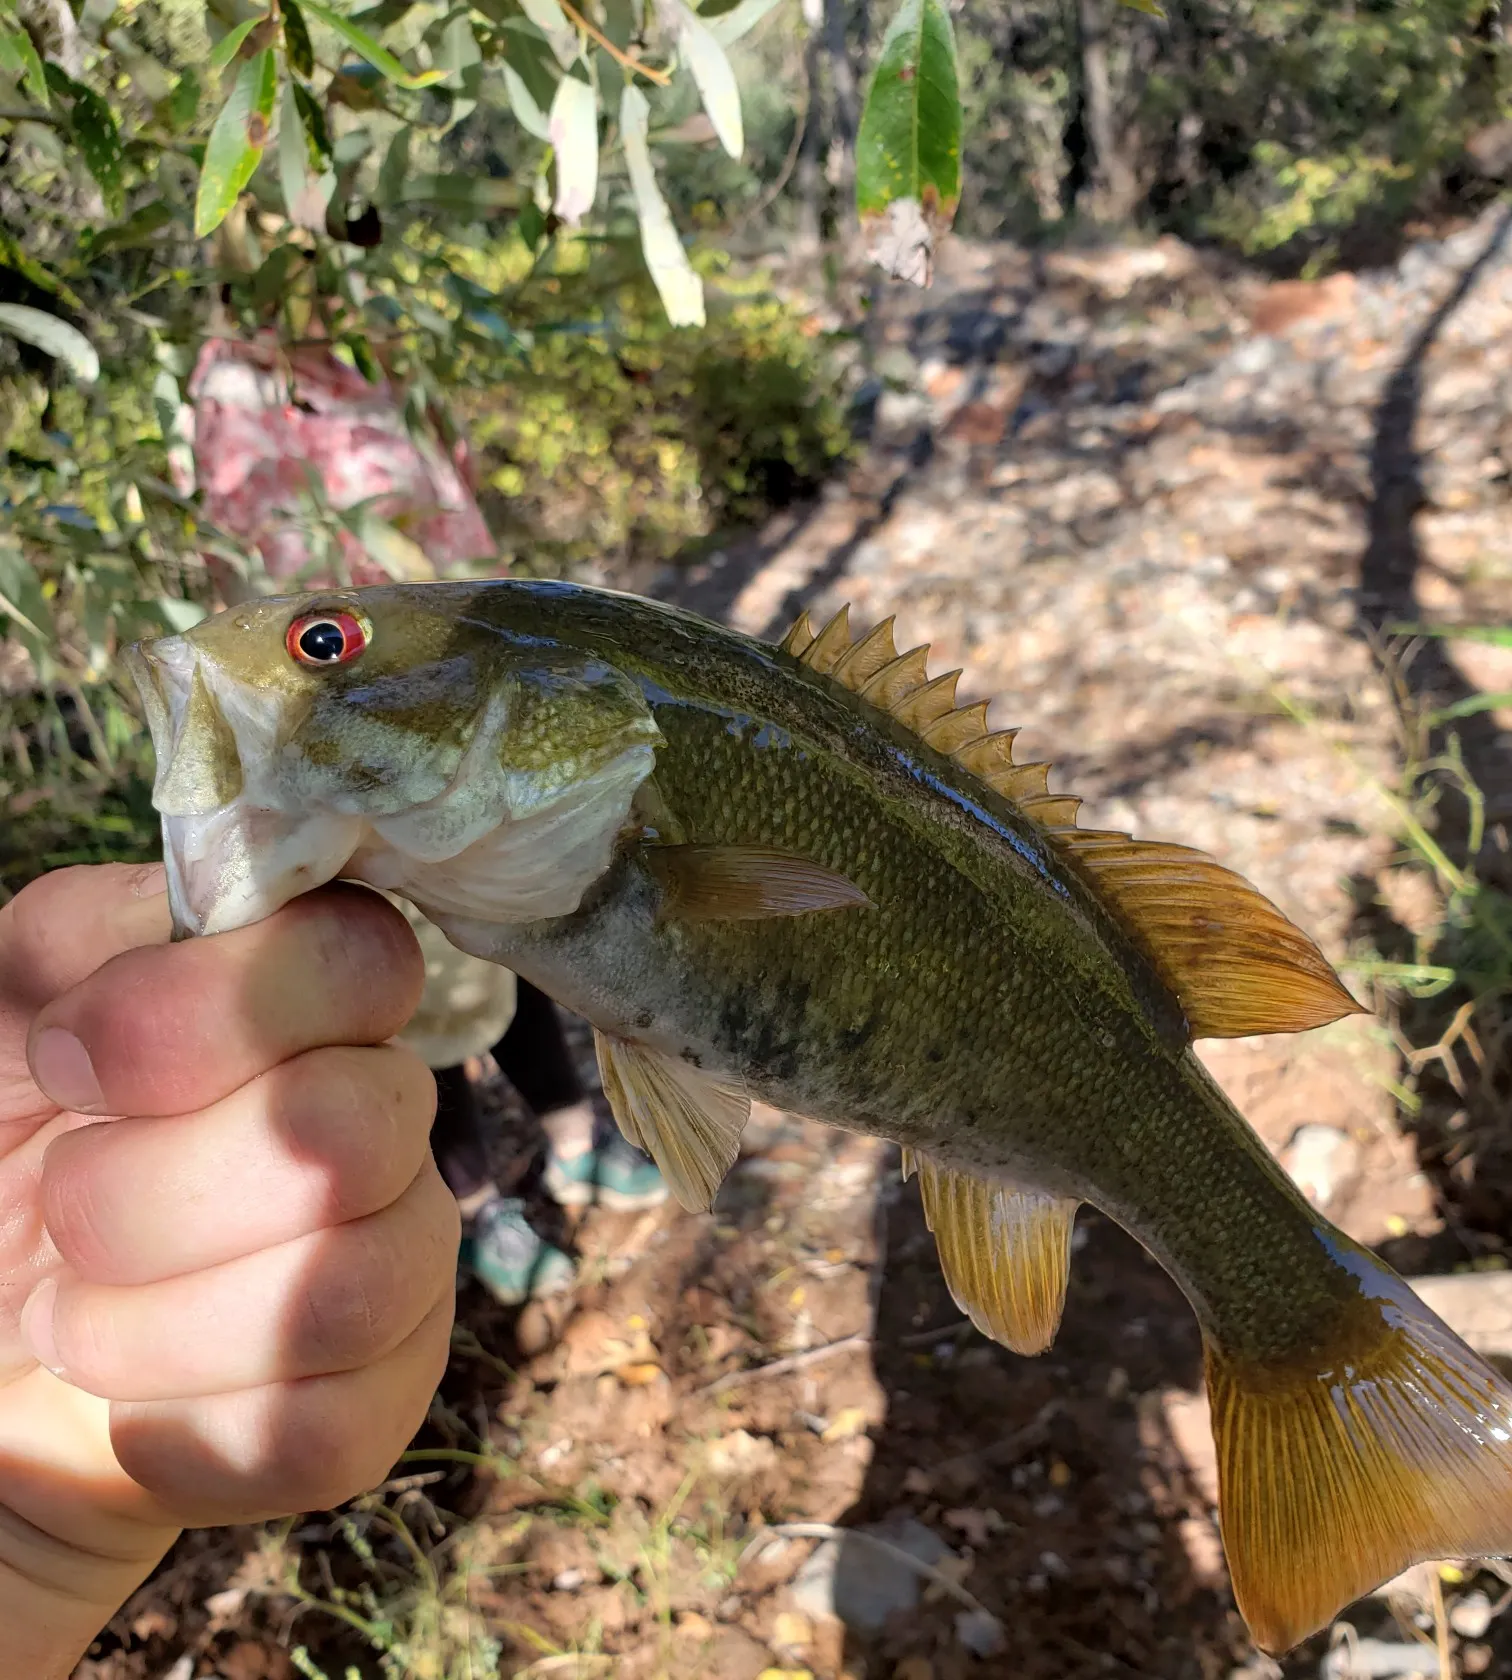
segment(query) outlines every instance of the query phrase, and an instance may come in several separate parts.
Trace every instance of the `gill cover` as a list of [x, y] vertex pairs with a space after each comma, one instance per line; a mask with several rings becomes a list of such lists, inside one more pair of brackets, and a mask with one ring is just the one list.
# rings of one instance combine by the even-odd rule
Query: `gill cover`
[[659, 735], [639, 686], [604, 662], [558, 649], [521, 646], [496, 628], [455, 624], [457, 595], [436, 585], [438, 593], [373, 591], [325, 599], [324, 612], [339, 624], [349, 603], [362, 619], [363, 645], [326, 661], [303, 658], [287, 644], [317, 597], [264, 601], [218, 615], [189, 632], [132, 648], [126, 662], [142, 696], [157, 757], [153, 802], [160, 812], [175, 938], [226, 931], [262, 919], [299, 894], [340, 875], [398, 892], [426, 912], [514, 922], [566, 915], [608, 865], [636, 790], [652, 769]]

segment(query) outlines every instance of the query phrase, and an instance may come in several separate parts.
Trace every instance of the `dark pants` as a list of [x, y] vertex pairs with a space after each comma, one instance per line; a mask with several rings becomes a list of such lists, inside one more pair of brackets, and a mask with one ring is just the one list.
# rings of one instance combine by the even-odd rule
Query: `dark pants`
[[[510, 1026], [491, 1051], [500, 1069], [535, 1115], [547, 1115], [580, 1102], [585, 1094], [564, 1035], [559, 1011], [551, 999], [524, 981], [518, 980], [516, 1010]], [[459, 1199], [484, 1187], [491, 1179], [478, 1100], [462, 1066], [435, 1071], [439, 1103], [431, 1135], [431, 1147], [444, 1181]]]

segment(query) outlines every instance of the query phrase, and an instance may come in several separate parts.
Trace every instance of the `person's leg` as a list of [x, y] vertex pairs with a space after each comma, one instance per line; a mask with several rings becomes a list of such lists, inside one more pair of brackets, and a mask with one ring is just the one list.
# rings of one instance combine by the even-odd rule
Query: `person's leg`
[[502, 1304], [516, 1305], [529, 1298], [552, 1295], [572, 1285], [576, 1270], [569, 1257], [542, 1239], [527, 1223], [522, 1202], [502, 1195], [489, 1171], [476, 1091], [461, 1065], [434, 1070], [438, 1099], [430, 1146], [442, 1176], [456, 1199], [465, 1224], [460, 1261]]
[[514, 1020], [492, 1052], [502, 1071], [537, 1116], [549, 1143], [542, 1182], [560, 1206], [584, 1206], [597, 1202], [616, 1210], [629, 1211], [659, 1206], [667, 1198], [667, 1188], [655, 1164], [616, 1134], [601, 1147], [595, 1148], [594, 1110], [578, 1076], [556, 1003], [523, 980], [518, 980]]

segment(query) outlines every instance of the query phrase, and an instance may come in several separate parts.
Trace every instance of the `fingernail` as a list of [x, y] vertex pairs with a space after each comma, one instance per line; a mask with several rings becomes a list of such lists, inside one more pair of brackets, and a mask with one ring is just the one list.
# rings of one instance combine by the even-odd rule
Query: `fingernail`
[[80, 1114], [95, 1114], [103, 1111], [103, 1096], [86, 1048], [76, 1036], [64, 1029], [51, 1027], [41, 1030], [31, 1048], [30, 1065], [35, 1080], [44, 1093], [64, 1108]]
[[56, 1278], [47, 1278], [38, 1284], [24, 1304], [19, 1323], [21, 1339], [41, 1365], [58, 1376], [63, 1375], [54, 1337], [54, 1313], [58, 1286]]

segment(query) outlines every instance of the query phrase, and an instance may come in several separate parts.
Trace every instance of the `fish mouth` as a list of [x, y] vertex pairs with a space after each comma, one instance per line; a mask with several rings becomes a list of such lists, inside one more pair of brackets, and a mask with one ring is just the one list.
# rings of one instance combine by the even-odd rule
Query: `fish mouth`
[[229, 931], [259, 921], [294, 898], [338, 876], [358, 847], [366, 826], [361, 817], [335, 813], [285, 812], [264, 782], [267, 742], [254, 706], [225, 704], [212, 666], [183, 636], [170, 636], [126, 649], [122, 660], [141, 697], [157, 761], [152, 800], [160, 815], [173, 940]]

